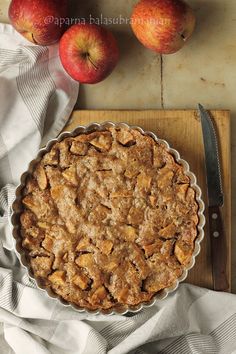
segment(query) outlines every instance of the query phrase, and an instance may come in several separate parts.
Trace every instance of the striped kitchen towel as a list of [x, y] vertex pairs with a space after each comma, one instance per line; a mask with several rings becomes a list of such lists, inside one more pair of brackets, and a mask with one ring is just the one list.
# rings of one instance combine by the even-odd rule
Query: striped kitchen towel
[[26, 168], [28, 163], [35, 155], [39, 147], [52, 137], [56, 136], [65, 124], [74, 106], [78, 92], [78, 85], [68, 77], [61, 67], [57, 53], [57, 47], [44, 48], [31, 45], [23, 39], [9, 26], [0, 24], [0, 354], [16, 353], [21, 354], [122, 354], [128, 353], [137, 354], [219, 354], [236, 354], [236, 295], [218, 293], [182, 283], [177, 291], [164, 300], [134, 315], [118, 316], [94, 316], [79, 313], [69, 307], [65, 307], [55, 300], [48, 298], [45, 293], [37, 288], [34, 281], [30, 279], [22, 268], [12, 248], [12, 238], [9, 227], [9, 211], [14, 195], [14, 190], [21, 174]]

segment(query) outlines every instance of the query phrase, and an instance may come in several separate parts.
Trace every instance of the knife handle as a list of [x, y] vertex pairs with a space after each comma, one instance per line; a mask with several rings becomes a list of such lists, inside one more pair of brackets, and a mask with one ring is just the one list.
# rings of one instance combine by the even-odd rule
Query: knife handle
[[225, 291], [229, 289], [229, 284], [227, 279], [226, 270], [227, 249], [222, 217], [221, 215], [220, 208], [216, 206], [212, 207], [209, 207], [209, 229], [211, 241], [212, 266], [214, 290], [219, 291]]

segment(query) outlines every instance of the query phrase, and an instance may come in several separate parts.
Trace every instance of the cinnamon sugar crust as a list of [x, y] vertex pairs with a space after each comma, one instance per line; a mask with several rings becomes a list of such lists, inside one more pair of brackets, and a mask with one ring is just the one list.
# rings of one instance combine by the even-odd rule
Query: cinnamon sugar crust
[[197, 235], [198, 209], [195, 192], [191, 187], [189, 178], [184, 172], [182, 165], [178, 164], [164, 146], [134, 129], [112, 127], [100, 132], [95, 132], [67, 138], [55, 144], [43, 157], [27, 180], [22, 202], [24, 209], [20, 217], [22, 242], [30, 266], [35, 277], [65, 300], [78, 306], [90, 310], [115, 308], [120, 305], [130, 306], [149, 301], [158, 292], [174, 284], [191, 260]]

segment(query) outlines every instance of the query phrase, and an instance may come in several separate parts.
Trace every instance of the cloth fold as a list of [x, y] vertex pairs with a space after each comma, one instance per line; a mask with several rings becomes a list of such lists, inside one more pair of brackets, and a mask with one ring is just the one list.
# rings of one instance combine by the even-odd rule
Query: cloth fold
[[13, 242], [9, 222], [15, 187], [19, 182], [20, 175], [26, 170], [29, 162], [36, 154], [40, 146], [59, 133], [68, 119], [76, 101], [78, 93], [78, 85], [64, 71], [58, 58], [58, 49], [56, 45], [49, 48], [31, 45], [15, 32], [11, 26], [0, 24], [0, 353], [35, 354], [152, 354], [162, 353], [171, 354], [199, 354], [236, 353], [236, 295], [218, 293], [186, 284], [182, 284], [177, 291], [164, 300], [156, 303], [153, 307], [144, 309], [137, 314], [105, 316], [95, 316], [77, 312], [71, 308], [64, 306], [56, 300], [49, 298], [45, 292], [37, 288], [34, 280], [29, 278], [13, 250]]

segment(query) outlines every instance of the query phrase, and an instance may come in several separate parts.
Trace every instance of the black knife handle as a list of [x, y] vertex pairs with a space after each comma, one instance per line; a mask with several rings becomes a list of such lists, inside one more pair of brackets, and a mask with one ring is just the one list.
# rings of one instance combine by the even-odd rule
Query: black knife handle
[[221, 214], [219, 207], [209, 207], [209, 229], [211, 241], [212, 266], [213, 278], [214, 290], [221, 291], [227, 291], [229, 288], [229, 284], [227, 278], [226, 269], [227, 251], [226, 238], [224, 232], [223, 222]]

